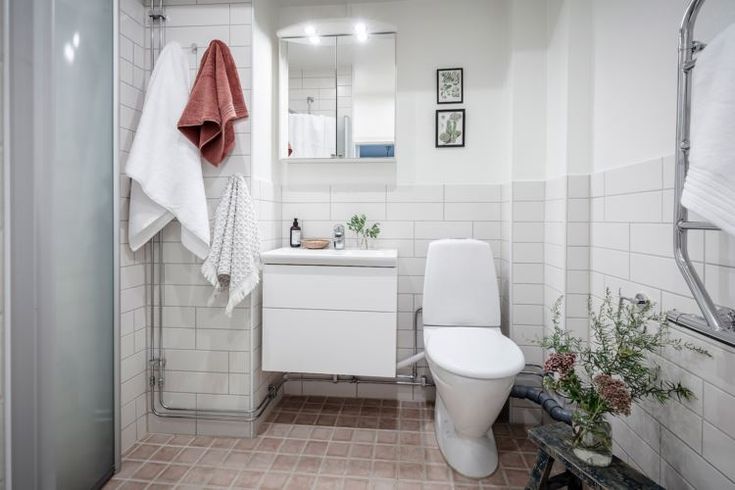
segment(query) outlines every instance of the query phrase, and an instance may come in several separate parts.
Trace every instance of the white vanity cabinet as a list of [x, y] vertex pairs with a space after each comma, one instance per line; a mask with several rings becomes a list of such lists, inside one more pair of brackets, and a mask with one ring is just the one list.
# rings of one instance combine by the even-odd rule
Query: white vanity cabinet
[[397, 301], [397, 252], [393, 250], [309, 250], [285, 248], [263, 253], [264, 266], [263, 279], [263, 371], [394, 377], [396, 372]]

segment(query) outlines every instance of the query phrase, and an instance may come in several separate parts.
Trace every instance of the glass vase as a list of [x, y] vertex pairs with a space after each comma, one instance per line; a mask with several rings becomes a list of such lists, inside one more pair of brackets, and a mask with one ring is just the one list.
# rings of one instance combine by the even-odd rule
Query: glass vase
[[574, 454], [586, 463], [592, 466], [605, 467], [609, 465], [612, 461], [612, 431], [611, 426], [605, 419], [603, 415], [593, 415], [584, 410], [578, 410], [573, 413], [572, 420], [572, 428], [573, 432], [572, 445]]

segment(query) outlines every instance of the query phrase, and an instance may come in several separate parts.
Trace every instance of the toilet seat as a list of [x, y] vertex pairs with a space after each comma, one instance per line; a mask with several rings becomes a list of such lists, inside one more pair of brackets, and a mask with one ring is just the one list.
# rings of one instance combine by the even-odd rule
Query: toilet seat
[[523, 354], [519, 347], [511, 340], [502, 334], [497, 327], [445, 327], [436, 329], [427, 339], [426, 352], [429, 358], [439, 367], [455, 375], [478, 379], [498, 379], [514, 376], [523, 369], [525, 362]]

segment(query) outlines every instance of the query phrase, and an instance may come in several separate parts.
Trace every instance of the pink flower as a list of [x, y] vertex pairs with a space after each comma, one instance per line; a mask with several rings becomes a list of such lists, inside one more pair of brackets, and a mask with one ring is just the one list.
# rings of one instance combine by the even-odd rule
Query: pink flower
[[630, 391], [622, 380], [615, 379], [606, 374], [599, 374], [594, 377], [593, 382], [595, 389], [601, 397], [614, 413], [621, 413], [627, 416], [630, 415], [632, 402]]
[[570, 352], [562, 353], [555, 352], [549, 355], [544, 364], [544, 370], [548, 373], [556, 373], [563, 377], [567, 375], [573, 369], [576, 362], [576, 355]]

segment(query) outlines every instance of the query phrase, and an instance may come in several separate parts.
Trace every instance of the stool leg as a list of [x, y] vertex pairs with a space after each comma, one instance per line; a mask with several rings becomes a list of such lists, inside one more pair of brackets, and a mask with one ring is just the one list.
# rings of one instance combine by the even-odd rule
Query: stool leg
[[530, 474], [529, 480], [526, 486], [526, 490], [539, 490], [544, 488], [548, 479], [554, 460], [551, 456], [542, 450], [539, 450], [537, 454], [536, 462]]

